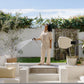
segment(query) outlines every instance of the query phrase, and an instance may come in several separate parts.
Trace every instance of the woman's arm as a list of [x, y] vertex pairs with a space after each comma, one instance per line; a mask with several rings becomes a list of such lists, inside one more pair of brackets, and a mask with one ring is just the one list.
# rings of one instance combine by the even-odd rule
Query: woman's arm
[[33, 40], [42, 40], [39, 38], [33, 38]]
[[40, 38], [36, 38], [36, 40], [42, 40]]
[[52, 32], [49, 32], [50, 44], [50, 48], [52, 48]]
[[50, 40], [50, 48], [52, 48], [52, 40]]
[[38, 38], [34, 38], [34, 40], [41, 40], [42, 34], [41, 36], [42, 32]]

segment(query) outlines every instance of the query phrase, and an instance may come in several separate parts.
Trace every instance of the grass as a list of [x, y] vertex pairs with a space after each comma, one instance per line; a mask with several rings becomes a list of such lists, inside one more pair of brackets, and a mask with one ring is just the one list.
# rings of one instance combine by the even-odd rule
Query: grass
[[[16, 59], [18, 60], [16, 61], [23, 63], [39, 63], [40, 61], [40, 57], [20, 57]], [[66, 60], [56, 60], [53, 58], [51, 58], [51, 63], [66, 63]], [[46, 59], [45, 57], [45, 61], [46, 63]]]

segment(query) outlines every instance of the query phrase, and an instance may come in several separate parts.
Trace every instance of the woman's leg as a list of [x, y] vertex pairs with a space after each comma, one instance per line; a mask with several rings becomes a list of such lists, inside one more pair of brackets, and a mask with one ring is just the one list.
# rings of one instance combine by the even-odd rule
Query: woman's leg
[[45, 55], [46, 49], [43, 47], [41, 47], [41, 55], [40, 64], [44, 64], [45, 60]]
[[51, 48], [48, 48], [47, 51], [47, 57], [46, 64], [50, 64], [50, 60], [51, 62], [50, 58], [51, 52]]

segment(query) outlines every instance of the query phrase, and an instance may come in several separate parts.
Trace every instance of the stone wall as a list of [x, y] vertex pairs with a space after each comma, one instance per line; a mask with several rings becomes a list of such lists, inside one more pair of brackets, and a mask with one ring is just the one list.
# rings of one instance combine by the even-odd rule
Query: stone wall
[[[79, 30], [73, 29], [55, 29], [54, 32], [54, 57], [58, 60], [62, 59], [66, 59], [66, 55], [68, 55], [66, 51], [68, 50], [64, 49], [59, 49], [58, 40], [59, 37], [61, 36], [68, 37], [74, 41], [77, 41], [78, 39], [78, 34]], [[78, 56], [78, 46], [74, 47], [76, 46], [72, 46], [70, 49], [72, 57], [73, 56], [75, 55]]]

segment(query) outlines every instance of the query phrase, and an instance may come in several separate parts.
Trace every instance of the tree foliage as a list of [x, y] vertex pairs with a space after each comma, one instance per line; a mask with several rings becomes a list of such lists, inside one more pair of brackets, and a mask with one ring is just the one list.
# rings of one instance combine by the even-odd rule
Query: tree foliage
[[80, 31], [84, 31], [84, 16], [75, 16], [77, 17], [73, 17], [68, 19], [61, 18], [53, 19], [52, 17], [51, 21], [51, 24], [53, 28], [67, 29], [79, 29]]
[[84, 31], [84, 16], [78, 16], [72, 17], [68, 19], [60, 18], [59, 17], [57, 18], [46, 19], [42, 19], [41, 15], [40, 14], [40, 18], [36, 18], [36, 24], [40, 24], [39, 23], [42, 25], [47, 24], [51, 24], [52, 29], [53, 28], [66, 29], [79, 29], [80, 31]]
[[51, 24], [52, 29], [53, 28], [68, 29], [79, 29], [80, 31], [84, 31], [84, 16], [78, 16], [72, 17], [68, 19], [61, 18], [57, 17], [59, 18], [44, 19], [42, 17], [40, 12], [39, 15], [39, 16], [35, 18], [34, 19], [30, 18], [23, 16], [25, 17], [21, 17], [19, 13], [18, 15], [17, 12], [15, 16], [13, 16], [10, 14], [9, 13], [7, 14], [1, 11], [0, 12], [0, 30], [2, 30], [6, 32], [8, 32], [10, 30], [17, 30], [23, 28], [23, 29], [26, 28], [31, 28], [31, 26], [34, 20], [36, 24], [41, 25], [47, 24]]
[[33, 19], [31, 19], [27, 17], [21, 17], [19, 13], [15, 13], [17, 14], [14, 16], [13, 16], [10, 14], [9, 13], [7, 14], [1, 11], [0, 12], [0, 30], [3, 31], [8, 32], [10, 30], [17, 30], [23, 28], [30, 28], [32, 24]]

